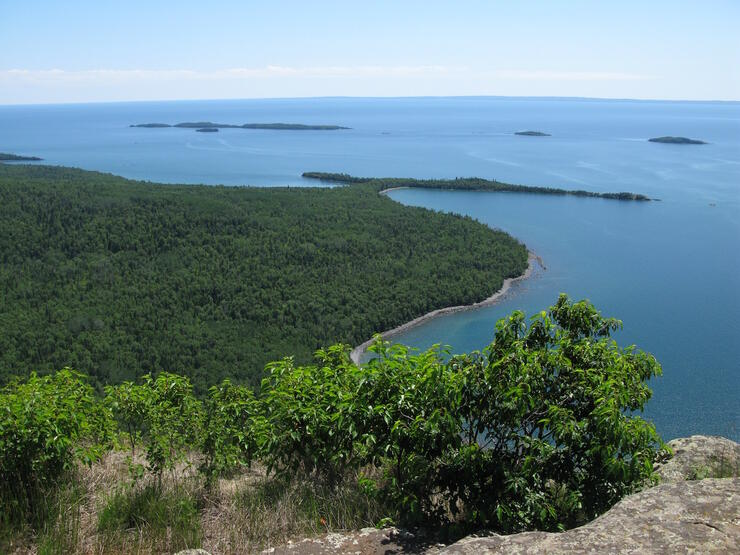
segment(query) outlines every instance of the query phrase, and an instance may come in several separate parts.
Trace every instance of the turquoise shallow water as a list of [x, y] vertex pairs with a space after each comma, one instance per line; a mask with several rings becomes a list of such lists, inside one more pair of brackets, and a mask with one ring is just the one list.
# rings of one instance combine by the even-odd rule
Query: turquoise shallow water
[[[0, 107], [0, 151], [39, 155], [49, 162], [105, 171], [133, 178], [167, 182], [315, 186], [299, 176], [305, 170], [349, 172], [356, 175], [437, 177], [478, 176], [518, 183], [606, 191], [633, 191], [660, 198], [662, 202], [642, 203], [501, 193], [401, 190], [389, 194], [401, 203], [466, 214], [513, 234], [544, 259], [547, 269], [514, 287], [502, 302], [492, 307], [437, 318], [398, 337], [399, 341], [422, 348], [435, 343], [449, 344], [457, 351], [482, 348], [491, 338], [495, 320], [518, 308], [531, 314], [552, 304], [561, 290], [576, 298], [590, 298], [604, 314], [621, 318], [626, 326], [617, 339], [654, 353], [663, 364], [664, 376], [652, 382], [655, 394], [646, 413], [666, 438], [705, 432], [740, 438], [740, 109], [739, 103], [699, 103], [481, 98], [333, 99], [144, 103], [57, 106]], [[352, 130], [295, 132], [228, 130], [207, 135], [184, 129], [130, 129], [128, 124], [155, 121], [171, 123], [206, 119], [223, 123], [288, 122], [346, 125]], [[709, 141], [707, 146], [681, 146], [646, 143], [647, 137], [679, 134]], [[512, 132], [525, 129], [544, 130], [554, 136], [545, 138], [517, 137]]]

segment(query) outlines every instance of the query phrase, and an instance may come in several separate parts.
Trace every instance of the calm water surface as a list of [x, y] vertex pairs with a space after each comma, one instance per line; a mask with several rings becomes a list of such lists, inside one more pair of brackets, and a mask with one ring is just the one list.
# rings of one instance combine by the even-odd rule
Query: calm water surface
[[[0, 151], [39, 155], [48, 162], [110, 172], [132, 178], [163, 182], [305, 186], [316, 184], [299, 177], [306, 170], [347, 172], [355, 175], [436, 177], [479, 176], [517, 183], [606, 191], [633, 191], [660, 198], [661, 202], [641, 203], [500, 193], [400, 190], [389, 193], [398, 202], [468, 215], [513, 234], [544, 259], [547, 269], [518, 285], [497, 306], [438, 318], [397, 338], [421, 349], [435, 343], [450, 344], [455, 351], [478, 349], [489, 343], [496, 320], [518, 308], [531, 314], [553, 304], [559, 292], [591, 300], [605, 314], [625, 321], [617, 340], [653, 352], [663, 365], [664, 376], [651, 383], [655, 393], [646, 412], [666, 439], [700, 432], [740, 438], [740, 103], [699, 103], [483, 98], [418, 99], [329, 99], [142, 103], [56, 106], [0, 107]], [[207, 135], [184, 129], [133, 129], [130, 123], [208, 120], [224, 123], [285, 122], [344, 125], [352, 130], [287, 132], [230, 129]], [[707, 140], [709, 145], [681, 146], [646, 143], [647, 137], [677, 134]], [[513, 136], [514, 130], [543, 130], [554, 136], [543, 138]]]

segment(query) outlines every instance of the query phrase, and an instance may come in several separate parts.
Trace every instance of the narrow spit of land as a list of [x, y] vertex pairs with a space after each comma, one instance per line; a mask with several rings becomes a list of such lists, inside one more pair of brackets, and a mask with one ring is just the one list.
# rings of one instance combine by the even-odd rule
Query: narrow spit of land
[[647, 201], [654, 200], [643, 194], [628, 192], [597, 192], [581, 190], [568, 190], [559, 188], [511, 184], [498, 181], [474, 177], [449, 179], [432, 179], [398, 178], [387, 177], [379, 178], [358, 177], [341, 173], [319, 172], [304, 172], [302, 177], [327, 182], [346, 184], [367, 184], [374, 185], [378, 192], [401, 188], [420, 188], [477, 191], [505, 192], [586, 197], [628, 201]]

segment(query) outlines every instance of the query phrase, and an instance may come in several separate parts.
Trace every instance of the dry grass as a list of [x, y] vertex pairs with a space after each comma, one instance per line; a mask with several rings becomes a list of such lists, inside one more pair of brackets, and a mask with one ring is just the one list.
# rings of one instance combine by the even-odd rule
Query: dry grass
[[308, 537], [329, 532], [352, 530], [374, 525], [385, 516], [382, 506], [375, 500], [363, 494], [357, 487], [354, 480], [332, 488], [317, 483], [309, 478], [295, 478], [289, 482], [268, 478], [260, 471], [236, 481], [222, 481], [219, 498], [213, 500], [203, 512], [203, 548], [215, 553], [251, 553], [286, 543], [290, 540]]
[[[133, 487], [129, 472], [129, 453], [114, 450], [93, 466], [79, 469], [76, 484], [69, 494], [60, 495], [56, 520], [35, 538], [26, 538], [12, 545], [11, 552], [19, 555], [69, 553], [92, 554], [130, 554], [169, 553], [185, 547], [184, 538], [197, 538], [191, 547], [201, 547], [212, 553], [227, 554], [253, 553], [294, 540], [328, 532], [351, 530], [373, 525], [386, 515], [377, 501], [361, 492], [354, 479], [331, 488], [306, 477], [283, 481], [267, 476], [264, 468], [257, 465], [229, 479], [220, 479], [216, 488], [207, 491], [195, 470], [194, 460], [184, 463], [164, 477], [161, 489], [151, 496], [152, 480], [147, 478], [140, 479]], [[141, 498], [159, 503], [155, 509], [166, 514], [162, 519], [174, 518], [166, 511], [180, 503], [197, 508], [193, 521], [182, 520], [156, 527], [151, 522], [116, 528], [119, 516], [125, 523], [125, 510], [131, 510]], [[133, 463], [145, 463], [142, 457], [134, 457]]]

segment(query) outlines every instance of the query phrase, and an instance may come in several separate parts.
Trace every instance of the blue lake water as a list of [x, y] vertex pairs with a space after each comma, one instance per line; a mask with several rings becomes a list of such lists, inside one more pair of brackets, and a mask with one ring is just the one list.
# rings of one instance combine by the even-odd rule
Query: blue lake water
[[[660, 198], [661, 202], [643, 203], [502, 193], [396, 190], [389, 195], [399, 202], [469, 215], [513, 234], [544, 259], [546, 270], [515, 286], [499, 305], [442, 317], [404, 333], [398, 340], [421, 349], [435, 343], [450, 344], [455, 351], [478, 349], [490, 342], [495, 321], [517, 308], [531, 314], [553, 304], [559, 292], [591, 300], [606, 315], [622, 318], [625, 328], [617, 337], [622, 345], [634, 344], [654, 354], [663, 365], [664, 376], [653, 381], [654, 396], [645, 412], [665, 438], [701, 433], [740, 436], [740, 104], [549, 99], [456, 98], [213, 101], [52, 106], [0, 106], [0, 151], [42, 156], [48, 163], [94, 169], [150, 181], [242, 185], [317, 185], [300, 177], [307, 170], [347, 172], [355, 175], [435, 177], [478, 176], [516, 183], [605, 191], [632, 191]], [[349, 125], [347, 131], [275, 131], [229, 129], [207, 135], [184, 129], [129, 129], [131, 123], [201, 121], [228, 123], [283, 122]], [[686, 146], [647, 143], [647, 137], [677, 135], [703, 139], [710, 145]], [[543, 130], [554, 136], [542, 138], [514, 136], [513, 132], [526, 129]]]

